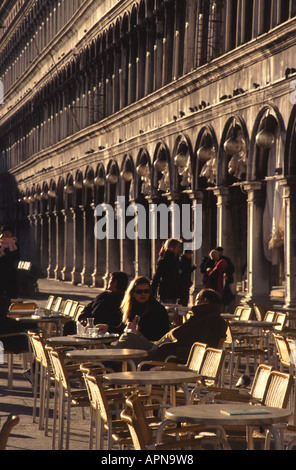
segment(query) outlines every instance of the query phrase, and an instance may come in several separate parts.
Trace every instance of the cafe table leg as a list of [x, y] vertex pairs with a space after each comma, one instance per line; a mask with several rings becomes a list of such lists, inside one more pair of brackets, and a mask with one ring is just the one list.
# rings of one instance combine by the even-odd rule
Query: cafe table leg
[[246, 429], [246, 435], [247, 449], [250, 450], [254, 450], [253, 432], [253, 427], [251, 426], [247, 426]]

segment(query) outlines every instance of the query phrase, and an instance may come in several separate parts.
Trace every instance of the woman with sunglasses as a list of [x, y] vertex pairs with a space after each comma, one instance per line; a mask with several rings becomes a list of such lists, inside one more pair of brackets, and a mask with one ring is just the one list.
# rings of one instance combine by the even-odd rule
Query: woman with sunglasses
[[151, 290], [150, 281], [145, 277], [137, 277], [132, 281], [127, 289], [121, 305], [122, 315], [123, 313], [122, 322], [126, 326], [124, 334], [119, 338], [118, 347], [130, 347], [134, 336], [140, 336], [150, 341], [156, 341], [168, 332], [170, 327], [168, 314], [164, 306], [157, 301], [151, 294]]

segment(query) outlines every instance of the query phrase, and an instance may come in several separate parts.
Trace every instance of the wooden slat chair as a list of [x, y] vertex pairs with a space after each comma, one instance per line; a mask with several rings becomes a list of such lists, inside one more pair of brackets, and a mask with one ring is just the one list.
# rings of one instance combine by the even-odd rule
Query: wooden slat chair
[[[131, 439], [126, 425], [120, 419], [120, 413], [124, 407], [125, 403], [125, 395], [131, 393], [136, 387], [130, 387], [110, 388], [104, 385], [102, 374], [92, 372], [83, 374], [92, 410], [92, 419], [95, 423], [96, 438], [95, 443], [96, 450], [103, 450], [104, 446], [104, 437], [106, 437], [108, 450], [112, 449], [112, 443], [116, 444], [123, 448], [132, 444]], [[90, 434], [90, 448], [92, 448], [92, 431]]]
[[[264, 405], [279, 408], [287, 408], [292, 390], [293, 386], [293, 375], [277, 371], [272, 371], [270, 375], [269, 381], [267, 385], [265, 394], [262, 402]], [[267, 433], [264, 435], [257, 433], [257, 439], [261, 439], [265, 441], [265, 449], [270, 449], [270, 442], [272, 434], [272, 427], [267, 429]], [[282, 449], [283, 447], [283, 441], [282, 443]]]
[[[224, 344], [224, 348], [226, 352], [230, 357], [230, 372], [229, 370], [230, 378], [230, 389], [232, 385], [233, 376], [238, 373], [238, 371], [241, 361], [241, 359], [245, 359], [246, 366], [245, 367], [245, 374], [250, 376], [250, 358], [253, 358], [254, 362], [254, 370], [256, 370], [259, 364], [264, 362], [264, 358], [268, 356], [268, 347], [263, 343], [258, 344], [254, 341], [253, 344], [244, 343], [245, 338], [249, 341], [252, 335], [248, 334], [244, 335], [243, 334], [232, 333], [232, 326], [229, 326], [227, 330], [227, 338]], [[253, 335], [254, 340], [257, 339], [259, 335]]]
[[[148, 366], [154, 368], [166, 370], [178, 370], [193, 371], [199, 374], [206, 353], [207, 345], [203, 343], [196, 342], [192, 345], [186, 364], [180, 364], [172, 362], [166, 361], [168, 362], [154, 361], [145, 361], [141, 362], [138, 366], [138, 370], [142, 370], [144, 368]], [[157, 394], [155, 393], [163, 394], [164, 401], [166, 401], [168, 392], [175, 394], [175, 388], [166, 386], [164, 387], [151, 386], [151, 393]], [[181, 396], [184, 401], [184, 395], [180, 390], [179, 395], [179, 399]], [[174, 400], [176, 398], [170, 397]]]
[[[45, 347], [48, 352], [55, 381], [54, 404], [53, 432], [52, 441], [52, 449], [55, 450], [56, 444], [56, 436], [57, 418], [58, 420], [58, 450], [62, 450], [64, 447], [64, 428], [65, 416], [66, 418], [66, 440], [65, 449], [69, 450], [70, 432], [70, 427], [71, 409], [74, 407], [78, 407], [82, 408], [90, 406], [87, 390], [84, 388], [78, 388], [81, 386], [83, 378], [78, 365], [73, 364], [73, 366], [66, 363], [63, 350], [46, 345]], [[65, 408], [64, 404], [66, 404], [66, 417], [65, 414]]]
[[280, 325], [273, 328], [281, 334], [283, 334], [288, 337], [295, 338], [296, 336], [296, 329], [293, 327], [289, 326], [289, 316], [287, 313], [281, 312], [277, 312], [275, 317], [275, 321], [280, 323]]
[[138, 370], [142, 370], [143, 368], [148, 366], [151, 367], [160, 367], [166, 369], [173, 369], [194, 371], [198, 373], [200, 369], [203, 360], [207, 345], [203, 343], [197, 342], [192, 345], [186, 364], [179, 364], [174, 362], [170, 362], [168, 359], [176, 357], [174, 356], [169, 356], [165, 362], [161, 361], [142, 361], [138, 366]]
[[45, 347], [45, 342], [41, 334], [29, 331], [28, 334], [30, 339], [31, 345], [35, 360], [34, 392], [33, 409], [33, 422], [36, 422], [38, 395], [38, 387], [39, 389], [39, 414], [38, 425], [40, 430], [45, 430], [45, 435], [48, 435], [49, 410], [50, 390], [54, 382], [54, 378], [52, 372], [48, 352]]
[[277, 352], [280, 363], [280, 367], [281, 371], [285, 372], [289, 372], [294, 378], [293, 397], [291, 401], [291, 408], [294, 414], [294, 425], [296, 425], [296, 366], [294, 353], [292, 347], [294, 344], [293, 340], [289, 340], [283, 335], [274, 334], [273, 336], [276, 347]]
[[70, 313], [72, 308], [73, 302], [73, 300], [69, 299], [67, 299], [64, 304], [63, 308], [60, 313], [65, 316], [69, 316]]
[[78, 321], [80, 315], [81, 315], [85, 308], [85, 305], [82, 304], [78, 304], [78, 305], [75, 312], [73, 316], [73, 321]]
[[207, 347], [205, 353], [198, 375], [196, 383], [191, 391], [191, 403], [199, 402], [201, 398], [201, 394], [203, 394], [211, 390], [212, 387], [219, 385], [221, 379], [221, 375], [224, 365], [225, 355], [225, 351], [221, 349], [211, 348]]
[[62, 301], [63, 303], [63, 298], [61, 297], [57, 297], [54, 302], [54, 304], [53, 304], [51, 309], [51, 313], [59, 313], [61, 309]]
[[19, 422], [20, 420], [19, 416], [10, 414], [12, 415], [9, 415], [6, 421], [3, 425], [0, 432], [0, 451], [5, 450], [7, 445], [8, 440], [12, 430]]
[[74, 319], [76, 312], [78, 308], [78, 301], [72, 301], [72, 304], [68, 314], [69, 318]]
[[46, 312], [50, 312], [54, 304], [55, 297], [54, 295], [50, 295], [48, 298], [47, 302], [44, 308]]
[[202, 398], [200, 402], [203, 403], [219, 401], [232, 401], [254, 403], [261, 403], [263, 399], [265, 391], [270, 374], [273, 369], [273, 366], [265, 364], [260, 364], [257, 369], [249, 392], [246, 390], [242, 390], [235, 388], [230, 389], [225, 387], [214, 387]]

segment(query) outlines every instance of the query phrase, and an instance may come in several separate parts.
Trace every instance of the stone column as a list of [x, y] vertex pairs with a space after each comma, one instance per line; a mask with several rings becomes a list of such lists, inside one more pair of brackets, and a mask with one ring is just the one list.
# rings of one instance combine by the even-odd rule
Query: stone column
[[73, 231], [73, 213], [70, 209], [68, 210], [61, 210], [64, 218], [64, 265], [62, 269], [62, 280], [67, 281], [71, 281], [71, 273], [73, 269], [73, 240], [74, 236]]
[[106, 288], [108, 284], [109, 274], [115, 271], [119, 271], [120, 263], [120, 254], [119, 256], [120, 250], [119, 241], [117, 237], [117, 226], [116, 222], [113, 211], [106, 213], [107, 227], [112, 221], [108, 217], [114, 217], [113, 221], [114, 225], [114, 237], [107, 236], [105, 240], [106, 241], [106, 245], [105, 249], [106, 253], [106, 271], [104, 277], [104, 288]]
[[54, 276], [54, 272], [56, 265], [56, 219], [54, 213], [48, 212], [47, 211], [48, 223], [48, 253], [49, 259], [48, 257], [49, 263], [48, 261], [47, 276], [49, 278], [53, 278]]
[[73, 261], [73, 268], [71, 274], [71, 279], [73, 284], [81, 283], [81, 274], [83, 267], [83, 224], [82, 213], [79, 207], [74, 209], [71, 209], [73, 214], [73, 254], [74, 252]]
[[296, 181], [292, 180], [284, 183], [284, 196], [283, 194], [284, 202], [285, 228], [284, 240], [285, 252], [285, 271], [286, 275], [285, 284], [285, 308], [296, 308], [296, 221], [295, 217], [296, 211]]
[[257, 181], [244, 185], [244, 189], [248, 191], [248, 242], [247, 265], [247, 270], [248, 292], [246, 301], [253, 302], [260, 304], [264, 304], [269, 303], [269, 269], [268, 262], [264, 255], [262, 235], [262, 226], [265, 198], [261, 183]]
[[156, 35], [154, 49], [154, 72], [153, 76], [154, 84], [154, 91], [158, 89], [162, 86], [162, 79], [163, 57], [163, 44], [164, 26], [164, 22], [163, 15], [159, 12], [157, 12], [156, 23]]
[[188, 0], [187, 4], [186, 17], [185, 29], [184, 42], [184, 51], [183, 72], [184, 74], [189, 73], [194, 67], [194, 52], [196, 39], [195, 34], [196, 23], [197, 11], [197, 2], [194, 0]]
[[39, 217], [35, 214], [31, 216], [30, 217], [30, 223], [31, 229], [30, 227], [31, 239], [31, 245], [30, 249], [31, 257], [30, 261], [38, 266], [40, 265], [40, 234]]
[[[127, 207], [124, 202], [124, 198], [121, 198], [121, 201], [118, 200], [116, 204], [117, 221], [117, 225], [118, 231], [117, 238], [119, 239], [120, 261], [120, 270], [126, 273], [130, 278], [134, 278], [135, 268], [135, 240], [130, 237], [126, 231], [127, 225], [131, 219], [126, 216]], [[123, 200], [123, 204], [119, 203]]]
[[120, 49], [118, 44], [115, 44], [113, 49], [114, 53], [114, 64], [113, 68], [112, 85], [113, 83], [112, 90], [112, 95], [113, 93], [112, 101], [113, 107], [112, 112], [114, 113], [120, 109]]
[[[33, 262], [35, 255], [36, 246], [35, 245], [35, 227], [34, 220], [32, 215], [28, 215], [27, 220], [28, 218], [28, 235], [29, 235], [27, 239], [28, 240], [27, 245], [27, 256], [29, 256], [29, 261]], [[25, 254], [21, 255], [24, 256], [24, 255]]]
[[128, 93], [127, 89], [128, 87], [128, 47], [129, 47], [127, 38], [125, 37], [124, 36], [121, 40], [121, 68], [119, 71], [119, 81], [120, 93], [119, 108], [121, 109], [125, 107], [127, 103], [127, 99]]
[[56, 260], [55, 275], [55, 279], [60, 280], [62, 279], [62, 272], [64, 265], [64, 220], [63, 215], [60, 211], [55, 213], [56, 219]]
[[151, 241], [149, 238], [149, 205], [141, 205], [137, 207], [137, 215], [134, 217], [137, 217], [137, 234], [136, 238], [134, 242], [134, 276], [145, 276], [151, 279], [151, 266], [149, 261], [147, 261], [151, 259]]
[[92, 285], [92, 275], [94, 268], [94, 225], [93, 208], [89, 206], [82, 207], [81, 205], [81, 210], [83, 214], [83, 268], [81, 274], [81, 280], [82, 284], [88, 285]]
[[[94, 269], [92, 275], [92, 287], [104, 287], [104, 280], [106, 264], [106, 239], [98, 239], [95, 234], [94, 237]], [[98, 221], [98, 217], [95, 213], [94, 218], [94, 227]]]
[[[192, 288], [193, 298], [204, 286], [202, 282], [203, 274], [200, 273], [199, 267], [203, 258], [202, 253], [202, 249], [200, 248], [194, 252], [192, 262], [192, 263], [198, 266], [196, 270], [192, 273], [193, 286]], [[203, 199], [203, 191], [196, 191], [189, 194], [189, 198], [191, 199], [192, 211], [194, 211], [194, 205], [198, 204], [202, 205]], [[207, 235], [201, 226], [202, 236], [202, 243], [203, 239]]]
[[49, 263], [49, 236], [48, 219], [47, 215], [40, 215], [40, 265], [42, 272], [42, 273], [46, 273]]
[[232, 212], [231, 199], [228, 188], [219, 188], [213, 191], [217, 198], [217, 246], [222, 246], [224, 249], [224, 254], [232, 259], [235, 259], [235, 247], [233, 246], [232, 239], [233, 234], [231, 228], [231, 221], [233, 216]]

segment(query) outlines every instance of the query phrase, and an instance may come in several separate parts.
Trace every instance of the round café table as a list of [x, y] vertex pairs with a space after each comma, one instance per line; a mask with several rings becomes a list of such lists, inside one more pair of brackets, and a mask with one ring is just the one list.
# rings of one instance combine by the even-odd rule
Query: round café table
[[187, 387], [187, 383], [195, 383], [198, 376], [196, 372], [188, 371], [181, 371], [173, 370], [169, 371], [159, 370], [151, 370], [149, 371], [134, 371], [120, 372], [107, 374], [103, 377], [108, 383], [119, 385], [141, 385], [150, 386], [157, 385], [170, 386], [171, 396], [171, 404], [175, 405], [175, 385], [179, 385], [183, 388], [185, 397], [185, 403], [189, 403], [189, 396]]
[[22, 317], [16, 318], [17, 321], [21, 321], [23, 323], [28, 323], [47, 324], [54, 323], [56, 326], [57, 332], [59, 336], [62, 336], [63, 324], [69, 321], [69, 318], [64, 316], [60, 314], [51, 314], [49, 315], [40, 316], [38, 315], [32, 315], [29, 317]]
[[133, 371], [136, 369], [133, 359], [147, 357], [147, 351], [135, 349], [123, 349], [109, 348], [107, 349], [99, 349], [77, 350], [67, 352], [66, 355], [69, 358], [77, 362], [98, 362], [111, 361], [122, 362], [123, 370], [127, 370], [127, 366], [129, 363]]
[[208, 426], [216, 426], [225, 427], [234, 425], [246, 427], [246, 439], [248, 450], [254, 450], [253, 436], [253, 426], [260, 426], [269, 429], [273, 436], [276, 450], [280, 450], [280, 439], [278, 430], [273, 425], [281, 423], [287, 423], [293, 414], [291, 410], [264, 406], [260, 405], [242, 404], [237, 403], [227, 404], [218, 404], [212, 403], [210, 404], [187, 405], [169, 408], [165, 412], [165, 419], [159, 427], [156, 438], [156, 443], [161, 442], [162, 429], [171, 421], [180, 423], [197, 424]]
[[47, 343], [54, 346], [79, 347], [89, 347], [101, 345], [105, 348], [105, 345], [113, 342], [120, 336], [115, 334], [109, 335], [100, 335], [96, 337], [91, 337], [74, 335], [50, 337], [47, 339]]

